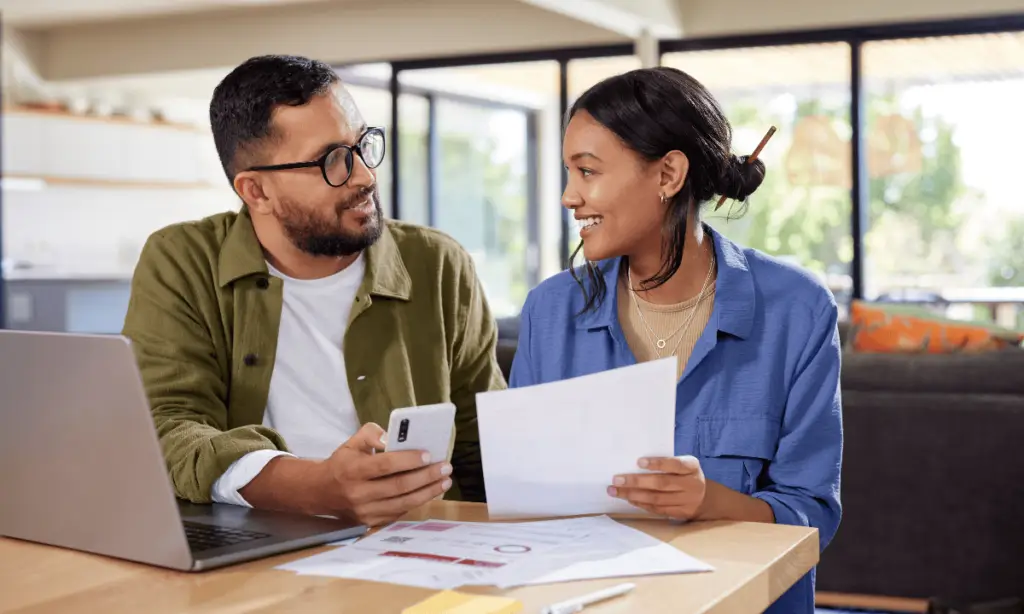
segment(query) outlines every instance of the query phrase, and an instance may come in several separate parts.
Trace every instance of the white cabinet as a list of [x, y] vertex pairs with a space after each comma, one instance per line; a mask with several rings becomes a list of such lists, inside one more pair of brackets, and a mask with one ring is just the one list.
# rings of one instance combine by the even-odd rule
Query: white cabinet
[[199, 131], [180, 127], [91, 118], [82, 118], [15, 111], [3, 113], [3, 170], [5, 174], [36, 176], [57, 180], [75, 180], [138, 184], [148, 183], [193, 185], [207, 182], [211, 175], [210, 160], [204, 153], [203, 140], [212, 137]]
[[41, 143], [44, 154], [41, 166], [37, 173], [47, 177], [87, 179], [116, 180], [121, 174], [120, 143], [125, 126], [118, 124], [103, 124], [59, 117], [45, 119], [42, 124]]
[[3, 113], [0, 137], [2, 142], [3, 170], [5, 174], [26, 175], [37, 174], [43, 163], [42, 118], [38, 116]]

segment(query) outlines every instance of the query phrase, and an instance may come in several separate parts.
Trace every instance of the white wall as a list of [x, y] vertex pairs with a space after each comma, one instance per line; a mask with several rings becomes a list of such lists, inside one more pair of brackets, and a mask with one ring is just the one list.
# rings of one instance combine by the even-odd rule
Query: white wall
[[[229, 189], [142, 189], [57, 186], [39, 190], [4, 189], [3, 236], [4, 257], [8, 262], [7, 278], [129, 278], [145, 240], [154, 231], [167, 225], [237, 208], [239, 204]], [[32, 269], [20, 270], [11, 268], [18, 263], [32, 263]]]
[[15, 111], [4, 113], [3, 256], [8, 278], [98, 277], [129, 278], [146, 237], [160, 227], [241, 206], [223, 176], [210, 134], [205, 130], [104, 119], [91, 119]]

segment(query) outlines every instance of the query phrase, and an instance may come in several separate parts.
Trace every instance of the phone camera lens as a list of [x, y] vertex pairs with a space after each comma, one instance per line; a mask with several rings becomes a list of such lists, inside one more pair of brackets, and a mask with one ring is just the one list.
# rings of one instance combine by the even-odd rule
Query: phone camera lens
[[402, 442], [406, 441], [408, 432], [409, 420], [404, 418], [400, 423], [398, 437], [398, 442]]

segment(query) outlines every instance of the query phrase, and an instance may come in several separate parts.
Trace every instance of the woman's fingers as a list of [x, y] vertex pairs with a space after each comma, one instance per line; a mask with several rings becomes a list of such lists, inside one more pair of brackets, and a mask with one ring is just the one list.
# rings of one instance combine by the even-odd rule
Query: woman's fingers
[[688, 484], [693, 482], [692, 477], [673, 474], [627, 474], [618, 476], [613, 479], [613, 486], [629, 489], [643, 489], [657, 491], [681, 491], [686, 489]]
[[699, 461], [696, 457], [690, 456], [681, 456], [679, 457], [665, 457], [641, 458], [638, 462], [638, 466], [644, 469], [651, 471], [664, 472], [679, 475], [688, 475], [700, 473], [701, 469]]

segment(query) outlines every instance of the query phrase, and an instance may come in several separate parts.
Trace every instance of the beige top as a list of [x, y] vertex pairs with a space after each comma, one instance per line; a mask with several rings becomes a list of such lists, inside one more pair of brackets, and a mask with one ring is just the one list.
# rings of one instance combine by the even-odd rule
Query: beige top
[[[681, 377], [695, 345], [708, 323], [714, 306], [715, 280], [711, 280], [702, 294], [676, 304], [653, 304], [629, 291], [627, 278], [624, 274], [617, 288], [618, 316], [628, 344], [639, 363], [675, 355], [678, 359], [677, 378]], [[659, 340], [663, 341], [664, 347], [659, 349]], [[640, 284], [634, 279], [635, 285]]]

